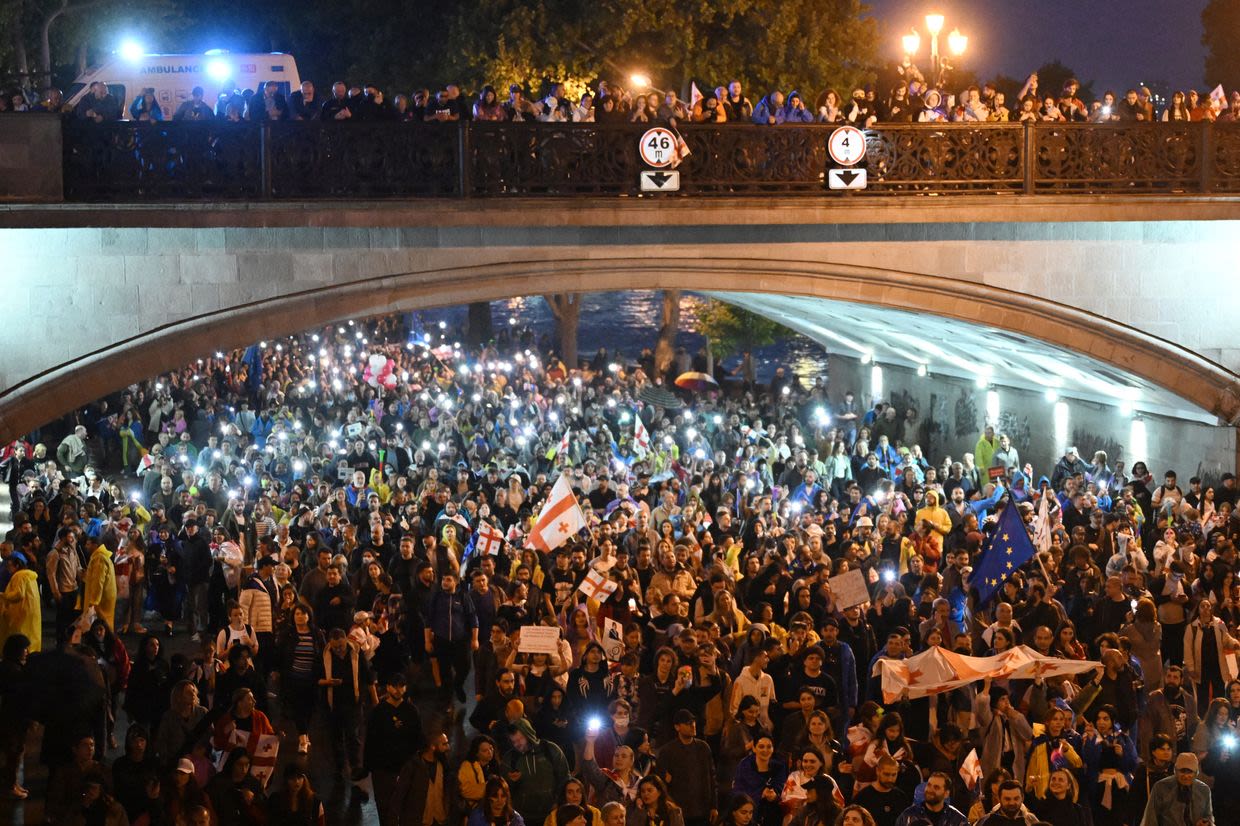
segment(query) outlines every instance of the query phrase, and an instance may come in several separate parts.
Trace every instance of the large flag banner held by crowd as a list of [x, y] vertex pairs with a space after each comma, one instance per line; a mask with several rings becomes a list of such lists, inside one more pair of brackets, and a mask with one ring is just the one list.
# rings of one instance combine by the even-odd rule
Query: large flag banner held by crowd
[[934, 695], [965, 686], [986, 678], [1033, 679], [1040, 675], [1045, 679], [1069, 676], [1101, 668], [1101, 663], [1094, 661], [1082, 661], [1042, 656], [1035, 649], [1021, 645], [990, 657], [976, 657], [958, 654], [948, 649], [936, 647], [906, 659], [880, 659], [875, 665], [874, 674], [881, 677], [884, 703], [896, 702], [907, 688], [909, 698], [914, 699]]

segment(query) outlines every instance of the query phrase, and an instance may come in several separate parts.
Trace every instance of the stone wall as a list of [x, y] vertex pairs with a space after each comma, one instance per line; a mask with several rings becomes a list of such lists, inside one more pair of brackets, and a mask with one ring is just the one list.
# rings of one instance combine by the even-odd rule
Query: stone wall
[[[1053, 405], [1042, 393], [1002, 386], [989, 388], [999, 393], [1000, 415], [997, 432], [1008, 432], [1023, 461], [1033, 464], [1035, 475], [1048, 475], [1068, 445], [1076, 446], [1087, 463], [1098, 449], [1106, 452], [1112, 465], [1121, 458], [1129, 470], [1134, 461], [1144, 461], [1159, 480], [1166, 469], [1175, 469], [1186, 487], [1187, 478], [1198, 474], [1209, 483], [1217, 482], [1223, 472], [1237, 472], [1237, 430], [1148, 415], [1142, 416], [1136, 431], [1133, 418], [1120, 415], [1115, 408], [1074, 400], [1066, 401], [1067, 418], [1062, 432], [1057, 432]], [[986, 391], [969, 382], [937, 375], [919, 376], [914, 370], [885, 366], [883, 370], [884, 401], [895, 404], [902, 420], [908, 406], [917, 408], [924, 453], [936, 461], [947, 454], [958, 461], [965, 452], [973, 452], [986, 422]], [[842, 401], [845, 390], [854, 390], [859, 400], [870, 402], [870, 365], [861, 365], [856, 359], [831, 356], [828, 392], [833, 404]], [[1141, 425], [1145, 432], [1145, 450], [1138, 443]]]
[[5, 117], [0, 134], [0, 201], [45, 202], [57, 202], [63, 198], [63, 184], [62, 137], [59, 115], [44, 113], [27, 113], [16, 117]]

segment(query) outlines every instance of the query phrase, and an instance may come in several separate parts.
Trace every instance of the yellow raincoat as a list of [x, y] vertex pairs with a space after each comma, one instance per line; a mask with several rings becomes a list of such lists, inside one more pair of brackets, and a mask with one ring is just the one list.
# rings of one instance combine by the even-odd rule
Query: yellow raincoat
[[114, 628], [114, 618], [117, 596], [117, 586], [112, 553], [104, 545], [98, 545], [92, 555], [86, 570], [85, 591], [82, 603], [83, 611], [94, 606], [97, 616], [105, 621], [109, 628]]
[[946, 537], [950, 532], [952, 528], [950, 516], [945, 508], [941, 506], [937, 492], [932, 490], [926, 492], [926, 506], [917, 511], [915, 517], [915, 524], [919, 524], [924, 521], [929, 523], [932, 528], [942, 537]]
[[37, 652], [41, 651], [42, 627], [42, 617], [37, 574], [33, 571], [23, 568], [12, 575], [3, 594], [3, 616], [1, 625], [3, 641], [15, 634], [24, 634], [30, 641], [30, 652]]

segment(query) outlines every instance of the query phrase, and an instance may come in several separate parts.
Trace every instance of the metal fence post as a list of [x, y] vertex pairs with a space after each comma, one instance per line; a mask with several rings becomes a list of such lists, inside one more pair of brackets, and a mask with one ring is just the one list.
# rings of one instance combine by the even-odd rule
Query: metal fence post
[[260, 127], [259, 138], [259, 144], [261, 175], [261, 197], [266, 200], [273, 199], [273, 190], [270, 130], [271, 126], [269, 122], [263, 122]]
[[1213, 192], [1215, 185], [1215, 144], [1214, 127], [1212, 121], [1201, 122], [1201, 135], [1199, 144], [1200, 164], [1200, 188], [1203, 193]]
[[1034, 178], [1036, 159], [1036, 138], [1033, 121], [1024, 121], [1023, 127], [1023, 192], [1027, 195], [1035, 194]]
[[472, 123], [468, 121], [463, 121], [458, 124], [458, 168], [459, 176], [458, 185], [459, 191], [457, 196], [467, 198], [473, 196], [473, 166], [471, 133]]

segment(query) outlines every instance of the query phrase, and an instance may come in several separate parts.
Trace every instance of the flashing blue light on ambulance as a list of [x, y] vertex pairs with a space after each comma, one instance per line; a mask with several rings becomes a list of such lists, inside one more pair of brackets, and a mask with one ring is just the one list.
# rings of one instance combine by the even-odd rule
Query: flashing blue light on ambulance
[[206, 69], [208, 75], [213, 81], [222, 82], [228, 79], [232, 76], [232, 68], [227, 60], [220, 58], [216, 58], [207, 62]]
[[131, 39], [127, 39], [121, 43], [117, 51], [120, 57], [129, 62], [138, 62], [145, 56], [145, 50], [141, 44], [135, 40]]

